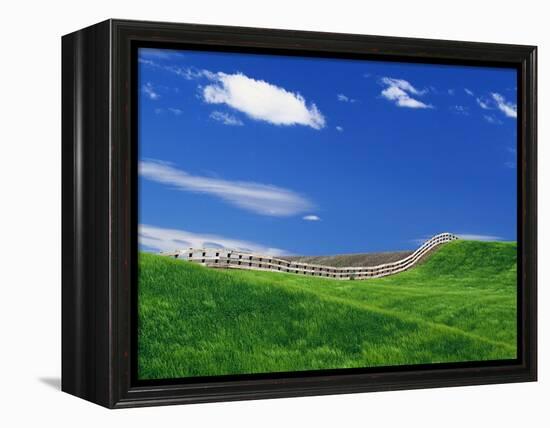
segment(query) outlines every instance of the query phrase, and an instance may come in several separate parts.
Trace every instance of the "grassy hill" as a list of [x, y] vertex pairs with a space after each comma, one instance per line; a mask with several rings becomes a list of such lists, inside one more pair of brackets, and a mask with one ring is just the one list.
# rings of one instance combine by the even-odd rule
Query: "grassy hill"
[[339, 281], [325, 278], [301, 277], [293, 274], [234, 270], [216, 270], [187, 262], [144, 253], [140, 254], [139, 283], [138, 369], [140, 378], [145, 379], [305, 370], [505, 359], [516, 358], [516, 243], [487, 243], [460, 240], [445, 244], [426, 261], [412, 270], [388, 277], [361, 281]]

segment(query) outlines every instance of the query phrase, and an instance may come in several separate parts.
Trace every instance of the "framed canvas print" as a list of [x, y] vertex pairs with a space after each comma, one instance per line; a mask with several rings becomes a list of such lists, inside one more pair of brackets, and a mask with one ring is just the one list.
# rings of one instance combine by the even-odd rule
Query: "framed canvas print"
[[536, 47], [243, 28], [110, 20], [63, 37], [63, 309], [62, 390], [110, 408], [527, 381], [536, 379]]

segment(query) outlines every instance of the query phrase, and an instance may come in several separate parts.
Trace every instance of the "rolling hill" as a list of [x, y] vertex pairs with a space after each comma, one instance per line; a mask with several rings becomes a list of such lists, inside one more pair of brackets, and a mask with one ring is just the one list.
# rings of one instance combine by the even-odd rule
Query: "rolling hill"
[[326, 278], [305, 277], [284, 273], [214, 269], [152, 254], [140, 253], [138, 297], [138, 374], [141, 379], [177, 378], [183, 377], [294, 371], [340, 368], [508, 359], [516, 358], [516, 243], [490, 243], [460, 240], [443, 245], [420, 265], [406, 272], [383, 278], [358, 281], [338, 281]]

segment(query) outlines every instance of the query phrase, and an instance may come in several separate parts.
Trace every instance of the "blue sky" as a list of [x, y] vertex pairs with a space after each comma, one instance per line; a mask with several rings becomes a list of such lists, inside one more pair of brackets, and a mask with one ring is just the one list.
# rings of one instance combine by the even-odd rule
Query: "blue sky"
[[275, 254], [329, 254], [386, 251], [416, 248], [420, 240], [441, 232], [453, 232], [468, 238], [488, 240], [516, 240], [516, 71], [511, 69], [206, 52], [139, 49], [139, 203], [140, 247], [152, 251], [204, 246], [222, 246]]

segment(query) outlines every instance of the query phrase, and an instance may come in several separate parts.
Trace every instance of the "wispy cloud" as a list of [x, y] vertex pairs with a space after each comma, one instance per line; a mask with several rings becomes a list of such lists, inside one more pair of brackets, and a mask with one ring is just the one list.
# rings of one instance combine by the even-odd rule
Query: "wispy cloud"
[[341, 126], [336, 126], [335, 129], [339, 132], [343, 132], [344, 128]]
[[307, 215], [301, 218], [304, 220], [309, 221], [319, 221], [322, 219], [316, 215]]
[[498, 110], [502, 113], [507, 117], [512, 118], [517, 118], [517, 106], [513, 103], [506, 100], [505, 97], [498, 93], [492, 92], [489, 97], [477, 97], [476, 100], [477, 104], [484, 110]]
[[230, 114], [218, 111], [214, 111], [210, 114], [210, 118], [211, 118], [224, 124], [224, 125], [233, 126], [241, 126], [244, 124], [241, 120], [234, 116]]
[[204, 101], [211, 104], [224, 104], [247, 115], [252, 119], [266, 122], [277, 125], [304, 125], [318, 130], [325, 126], [325, 118], [314, 103], [307, 104], [302, 94], [292, 92], [263, 80], [256, 80], [241, 73], [229, 74], [218, 72], [209, 77], [215, 82], [204, 87], [202, 92]]
[[512, 161], [506, 161], [504, 164], [505, 167], [508, 168], [512, 169], [516, 169], [517, 165], [516, 166], [516, 162]]
[[467, 116], [469, 115], [469, 111], [468, 108], [462, 105], [455, 105], [450, 107], [450, 110], [455, 113], [458, 114], [462, 115]]
[[512, 169], [516, 169], [517, 167], [517, 149], [514, 147], [509, 147], [508, 146], [507, 151], [512, 159], [512, 160], [505, 162], [504, 165], [508, 168]]
[[225, 104], [234, 109], [244, 113], [252, 119], [285, 126], [298, 125], [308, 126], [317, 130], [325, 127], [326, 119], [314, 103], [307, 103], [304, 97], [299, 93], [290, 91], [263, 80], [258, 80], [247, 76], [242, 73], [228, 74], [221, 72], [213, 72], [209, 70], [175, 65], [167, 65], [145, 58], [140, 58], [140, 62], [151, 67], [162, 69], [188, 80], [206, 79], [212, 82], [205, 86], [199, 86], [202, 98], [205, 102], [212, 104]]
[[492, 115], [483, 115], [484, 118], [488, 123], [498, 125], [502, 124], [502, 121], [501, 121], [494, 116]]
[[492, 93], [491, 95], [495, 102], [498, 109], [508, 117], [513, 118], [517, 118], [517, 108], [516, 104], [507, 101], [501, 94], [497, 93]]
[[339, 94], [337, 94], [337, 100], [342, 102], [355, 103], [356, 101], [356, 100], [345, 95], [341, 93]]
[[448, 91], [447, 91], [449, 95], [454, 96], [455, 94], [455, 90], [453, 89], [448, 89]]
[[488, 110], [492, 110], [491, 101], [486, 98], [482, 97], [477, 97], [476, 100], [477, 104], [483, 109]]
[[212, 79], [216, 74], [207, 70], [201, 69], [191, 66], [181, 66], [172, 64], [168, 64], [155, 60], [159, 58], [165, 59], [170, 58], [178, 53], [172, 51], [172, 52], [163, 56], [153, 55], [144, 55], [147, 56], [151, 56], [155, 59], [145, 58], [142, 54], [138, 61], [138, 62], [149, 67], [163, 70], [174, 74], [188, 80], [195, 80], [201, 78], [205, 78]]
[[[501, 237], [493, 235], [476, 234], [470, 233], [453, 233], [461, 239], [466, 240], [489, 241], [502, 241], [505, 240]], [[431, 235], [426, 235], [421, 238], [412, 239], [411, 242], [413, 242], [417, 245], [421, 245], [435, 235], [435, 233]]]
[[381, 93], [382, 97], [394, 102], [397, 106], [402, 107], [420, 109], [434, 108], [432, 106], [412, 97], [412, 95], [421, 96], [427, 91], [422, 91], [415, 88], [412, 84], [405, 80], [385, 77], [380, 80], [386, 87]]
[[160, 96], [155, 90], [151, 82], [146, 82], [142, 87], [142, 91], [152, 100], [156, 100], [160, 98]]
[[149, 251], [171, 251], [190, 248], [225, 248], [276, 256], [278, 255], [289, 254], [284, 250], [267, 246], [244, 240], [235, 239], [213, 234], [207, 234], [195, 233], [183, 230], [163, 228], [144, 224], [140, 224], [138, 238], [140, 246]]
[[150, 66], [156, 68], [161, 66], [154, 61], [150, 59], [143, 58], [139, 58], [138, 61], [139, 63]]
[[155, 108], [155, 113], [159, 115], [167, 112], [172, 114], [176, 116], [181, 116], [179, 115], [183, 114], [183, 110], [182, 110], [178, 108], [169, 107], [167, 108]]
[[474, 92], [467, 88], [464, 88], [464, 92], [465, 91], [467, 95], [472, 96], [474, 96]]
[[139, 162], [139, 174], [146, 179], [171, 186], [180, 191], [192, 192], [211, 195], [235, 206], [261, 215], [283, 217], [297, 215], [314, 209], [314, 204], [305, 197], [291, 190], [267, 184], [241, 181], [233, 181], [216, 178], [192, 175], [165, 162], [153, 160]]
[[215, 79], [215, 74], [210, 71], [202, 69], [198, 69], [194, 67], [182, 67], [175, 65], [169, 65], [165, 66], [162, 66], [163, 69], [179, 76], [187, 80], [195, 80], [200, 78]]
[[486, 241], [502, 241], [503, 239], [504, 238], [498, 236], [492, 235], [477, 234], [465, 233], [457, 233], [456, 235], [461, 239], [467, 240]]
[[145, 48], [140, 48], [139, 53], [140, 59], [149, 58], [153, 58], [162, 60], [171, 59], [175, 57], [184, 57], [183, 53], [179, 51], [167, 49]]

